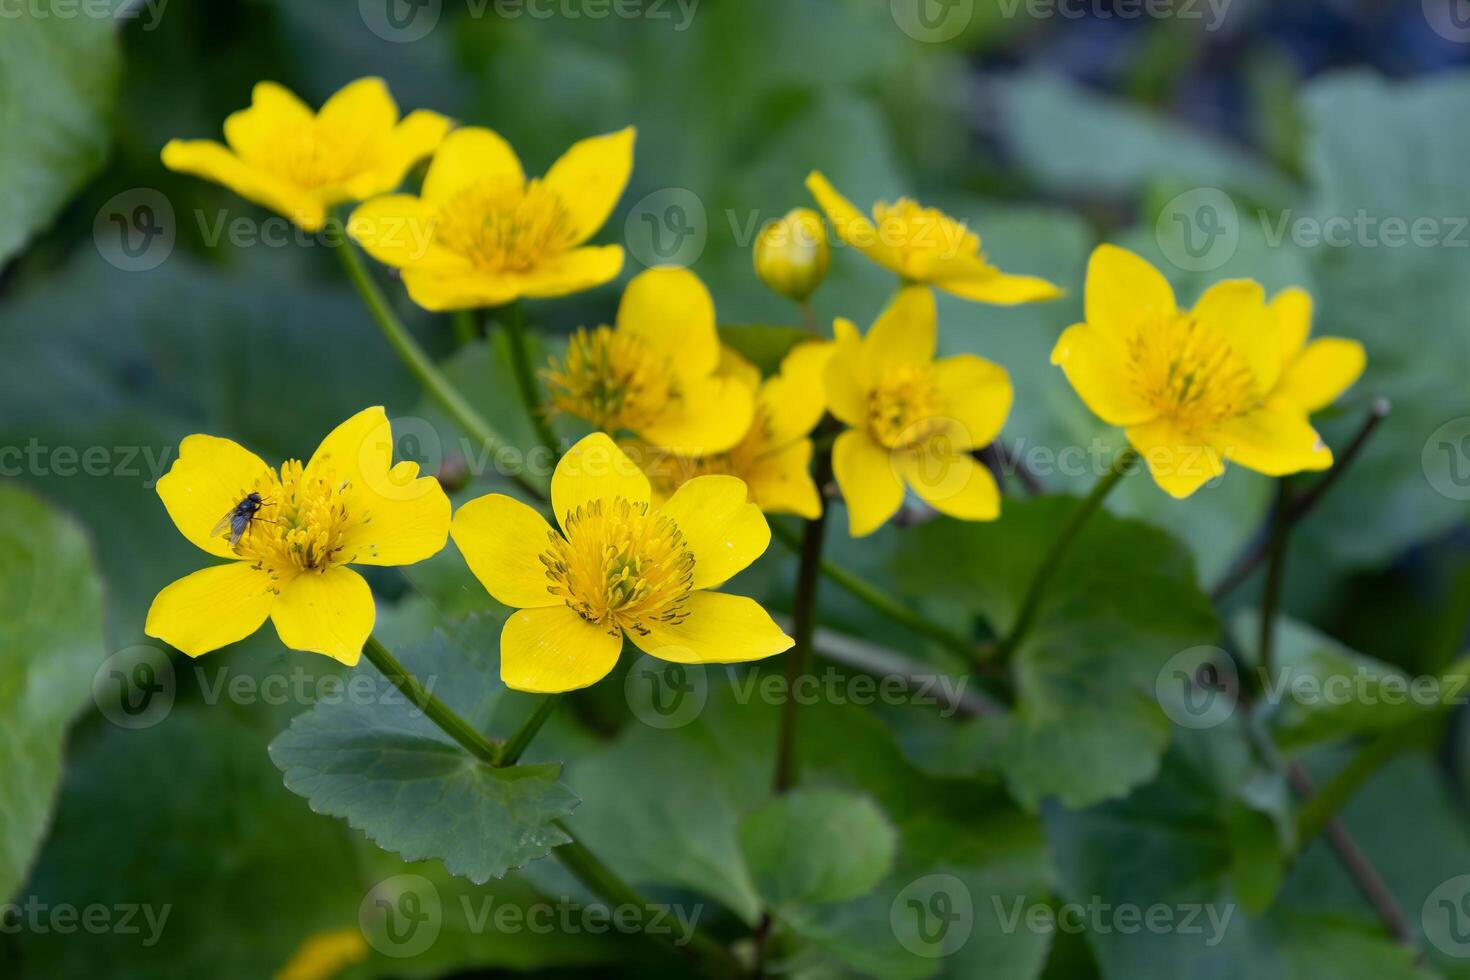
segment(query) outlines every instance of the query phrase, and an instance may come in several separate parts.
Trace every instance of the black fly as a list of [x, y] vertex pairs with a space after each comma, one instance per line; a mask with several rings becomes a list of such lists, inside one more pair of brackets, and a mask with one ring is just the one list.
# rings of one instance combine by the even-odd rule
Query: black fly
[[210, 537], [223, 536], [228, 530], [231, 550], [237, 549], [240, 540], [254, 520], [264, 520], [255, 516], [266, 503], [258, 492], [251, 492], [220, 519], [211, 532]]

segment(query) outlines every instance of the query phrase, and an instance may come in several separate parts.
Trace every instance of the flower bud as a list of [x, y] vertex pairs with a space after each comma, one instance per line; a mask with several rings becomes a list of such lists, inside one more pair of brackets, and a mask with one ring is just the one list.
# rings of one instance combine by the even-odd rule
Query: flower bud
[[810, 208], [795, 208], [780, 219], [770, 222], [761, 231], [754, 246], [754, 264], [757, 275], [770, 289], [797, 302], [804, 302], [818, 287], [827, 273], [830, 256], [823, 219]]

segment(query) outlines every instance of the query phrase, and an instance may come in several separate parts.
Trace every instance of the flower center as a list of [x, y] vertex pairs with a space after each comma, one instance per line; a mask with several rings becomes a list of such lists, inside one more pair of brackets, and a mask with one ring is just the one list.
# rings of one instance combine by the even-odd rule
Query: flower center
[[319, 119], [290, 124], [279, 128], [254, 163], [289, 183], [304, 189], [318, 189], [342, 184], [365, 169], [374, 149], [372, 139], [349, 129], [331, 126]]
[[440, 209], [436, 230], [437, 243], [470, 259], [480, 269], [494, 273], [525, 272], [542, 263], [548, 257], [571, 249], [578, 239], [578, 230], [562, 199], [539, 180], [532, 180], [523, 186], [514, 181], [486, 179], [469, 185], [451, 196]]
[[617, 331], [605, 325], [591, 330], [579, 329], [570, 340], [564, 361], [544, 372], [555, 408], [589, 421], [604, 431], [615, 433], [621, 429], [637, 431], [659, 417], [671, 401], [679, 397], [670, 358], [650, 348], [640, 337]]
[[[281, 466], [279, 474], [273, 469], [259, 478], [251, 489], [264, 501], [240, 539], [235, 552], [243, 558], [256, 560], [273, 573], [324, 569], [354, 561], [357, 554], [347, 552], [344, 542], [347, 533], [365, 521], [365, 515], [350, 513], [348, 505], [349, 482], [338, 480], [330, 470], [320, 470], [308, 478], [300, 460], [289, 460]], [[249, 491], [241, 492], [242, 500]]]
[[678, 625], [686, 618], [685, 600], [692, 590], [694, 560], [677, 525], [669, 517], [650, 512], [649, 505], [618, 498], [610, 501], [592, 501], [568, 513], [564, 522], [565, 537], [553, 531], [549, 534], [550, 547], [539, 556], [549, 579], [548, 591], [564, 600], [582, 619], [615, 633], [621, 629], [647, 635], [651, 623]]
[[905, 275], [910, 279], [924, 280], [938, 263], [965, 255], [984, 256], [979, 252], [980, 240], [964, 226], [937, 209], [923, 207], [911, 199], [902, 198], [892, 203], [878, 202], [873, 210], [879, 244], [895, 249]]
[[906, 364], [889, 368], [868, 395], [868, 427], [873, 437], [882, 445], [891, 449], [907, 448], [924, 443], [945, 429], [948, 421], [944, 416], [944, 402], [934, 382], [930, 366]]
[[1208, 329], [1188, 314], [1180, 314], [1139, 325], [1127, 343], [1132, 385], [1162, 416], [1172, 419], [1185, 431], [1194, 431], [1215, 425], [1244, 411], [1259, 400], [1255, 376], [1245, 359], [1218, 332]]

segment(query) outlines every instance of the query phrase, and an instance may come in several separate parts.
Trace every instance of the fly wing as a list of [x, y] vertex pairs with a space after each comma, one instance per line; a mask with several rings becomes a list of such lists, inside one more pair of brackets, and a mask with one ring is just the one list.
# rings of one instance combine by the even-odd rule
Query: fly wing
[[221, 537], [226, 535], [232, 528], [232, 521], [236, 514], [237, 508], [233, 508], [216, 523], [210, 532], [209, 537]]

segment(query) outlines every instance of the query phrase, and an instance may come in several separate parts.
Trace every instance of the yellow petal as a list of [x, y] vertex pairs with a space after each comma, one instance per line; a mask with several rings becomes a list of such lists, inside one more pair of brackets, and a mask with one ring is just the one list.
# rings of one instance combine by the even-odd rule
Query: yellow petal
[[1212, 444], [1229, 459], [1255, 471], [1271, 476], [1281, 476], [1306, 470], [1320, 470], [1330, 467], [1333, 456], [1302, 413], [1291, 409], [1263, 407], [1226, 421], [1212, 434]]
[[754, 396], [749, 388], [732, 378], [716, 376], [684, 381], [681, 397], [670, 402], [665, 412], [638, 433], [653, 445], [687, 456], [695, 457], [726, 451], [739, 442], [750, 428], [754, 410]]
[[822, 501], [810, 469], [813, 447], [811, 439], [802, 439], [773, 452], [761, 456], [744, 476], [750, 496], [765, 514], [792, 514], [810, 520], [819, 517], [822, 512]]
[[1173, 497], [1181, 499], [1189, 496], [1202, 485], [1225, 472], [1220, 452], [1199, 435], [1182, 433], [1167, 419], [1162, 418], [1126, 428], [1125, 432], [1131, 444], [1144, 460], [1157, 484]]
[[687, 617], [679, 624], [649, 622], [647, 635], [632, 633], [629, 638], [644, 652], [667, 661], [689, 664], [746, 662], [765, 658], [789, 650], [794, 641], [784, 633], [759, 604], [750, 598], [719, 593], [696, 591], [686, 598], [684, 608]]
[[653, 348], [671, 355], [680, 377], [702, 378], [716, 371], [720, 356], [713, 299], [704, 284], [693, 272], [681, 267], [658, 267], [641, 272], [628, 283], [617, 312], [616, 329], [641, 337]]
[[556, 533], [538, 512], [522, 502], [501, 494], [490, 494], [470, 501], [459, 508], [453, 519], [451, 534], [471, 571], [490, 594], [500, 603], [516, 608], [534, 608], [560, 604], [562, 600], [548, 592], [549, 578], [539, 556], [547, 550]]
[[344, 195], [351, 200], [362, 200], [397, 189], [411, 167], [434, 151], [451, 127], [451, 121], [437, 113], [418, 109], [396, 125], [385, 138], [384, 144], [373, 161], [371, 168], [348, 180], [343, 186]]
[[894, 454], [894, 460], [905, 482], [925, 501], [942, 513], [962, 520], [985, 521], [997, 519], [1000, 511], [1000, 494], [992, 473], [966, 452], [935, 452], [922, 449], [918, 451]]
[[1193, 308], [1193, 316], [1201, 325], [1225, 338], [1233, 349], [1245, 360], [1255, 377], [1262, 395], [1271, 390], [1281, 373], [1280, 340], [1274, 315], [1266, 308], [1263, 287], [1251, 280], [1238, 279], [1222, 281], [1211, 286], [1200, 298]]
[[370, 588], [360, 574], [344, 566], [334, 566], [322, 571], [304, 571], [286, 584], [271, 611], [271, 618], [282, 643], [290, 649], [323, 654], [348, 666], [356, 666], [375, 621], [375, 606]]
[[651, 501], [651, 490], [648, 478], [629, 457], [605, 433], [594, 433], [577, 442], [556, 465], [551, 484], [551, 495], [554, 514], [565, 529], [567, 514], [596, 500], [609, 503], [621, 498], [637, 504]]
[[761, 386], [761, 370], [733, 348], [721, 343], [719, 363], [716, 372], [720, 376], [732, 378], [753, 391]]
[[783, 359], [780, 373], [763, 384], [757, 394], [757, 400], [763, 410], [770, 444], [777, 448], [806, 437], [820, 421], [827, 408], [824, 375], [835, 348], [834, 343], [823, 341], [798, 343]]
[[659, 512], [675, 522], [695, 560], [692, 583], [694, 589], [717, 587], [748, 566], [768, 548], [771, 532], [758, 506], [748, 501], [746, 484], [735, 476], [707, 475], [689, 480], [676, 490]]
[[898, 259], [892, 248], [879, 241], [877, 230], [868, 217], [838, 192], [820, 172], [812, 171], [807, 178], [806, 186], [826, 213], [837, 234], [850, 245], [857, 248], [874, 261], [896, 272], [901, 271]]
[[1167, 280], [1149, 263], [1130, 251], [1108, 244], [1098, 245], [1090, 257], [1085, 283], [1085, 316], [1088, 323], [1105, 334], [1121, 339], [1127, 337], [1135, 325], [1141, 322], [1161, 320], [1176, 313], [1177, 307], [1173, 292]]
[[926, 286], [910, 286], [902, 289], [874, 324], [863, 342], [870, 372], [876, 367], [897, 364], [925, 364], [933, 359], [937, 341], [937, 314], [933, 291]]
[[1116, 335], [1107, 333], [1090, 323], [1082, 323], [1066, 328], [1051, 353], [1051, 362], [1062, 368], [1070, 384], [1094, 414], [1111, 425], [1125, 426], [1141, 424], [1154, 417], [1158, 411], [1129, 384], [1129, 370], [1124, 346]]
[[1282, 364], [1287, 366], [1305, 348], [1310, 332], [1313, 304], [1310, 295], [1300, 287], [1290, 287], [1277, 294], [1270, 302], [1269, 308], [1276, 321]]
[[509, 187], [522, 188], [525, 180], [519, 159], [508, 143], [494, 131], [479, 127], [464, 127], [449, 134], [438, 147], [425, 177], [422, 194], [426, 201], [436, 205], [444, 203], [461, 189], [479, 182], [500, 182]]
[[365, 77], [349, 83], [335, 93], [324, 103], [318, 115], [319, 119], [333, 128], [356, 134], [385, 136], [398, 122], [399, 112], [385, 82], [379, 77]]
[[851, 322], [839, 318], [834, 325], [837, 336], [833, 351], [823, 372], [824, 384], [828, 407], [834, 416], [848, 425], [863, 426], [867, 424], [869, 395], [872, 383], [862, 345], [855, 326]]
[[608, 283], [619, 275], [625, 262], [622, 246], [607, 245], [575, 248], [548, 258], [523, 274], [519, 295], [531, 298], [549, 298], [573, 294]]
[[196, 176], [221, 184], [241, 196], [286, 217], [305, 230], [313, 232], [320, 230], [325, 224], [326, 209], [320, 197], [295, 187], [253, 167], [219, 143], [207, 140], [171, 140], [162, 150], [162, 163], [171, 170]]
[[623, 193], [632, 171], [635, 129], [630, 126], [618, 132], [582, 140], [574, 144], [547, 172], [544, 179], [546, 187], [555, 192], [567, 210], [569, 219], [576, 229], [573, 242], [579, 244], [587, 240], [603, 226]]
[[253, 488], [257, 480], [268, 473], [269, 466], [259, 457], [230, 440], [201, 434], [186, 437], [180, 445], [178, 456], [167, 474], [157, 482], [157, 491], [174, 523], [188, 540], [208, 553], [219, 557], [234, 558], [227, 538], [212, 536], [213, 529]]
[[557, 693], [587, 687], [606, 676], [616, 664], [622, 645], [622, 636], [616, 631], [610, 632], [585, 621], [564, 604], [550, 607], [518, 610], [507, 620], [500, 637], [501, 677], [506, 685], [515, 690], [536, 693]]
[[273, 153], [282, 130], [313, 125], [315, 116], [311, 109], [293, 93], [277, 83], [264, 81], [253, 86], [251, 107], [231, 113], [226, 119], [223, 128], [228, 145], [242, 158], [253, 161], [269, 158]]
[[1326, 337], [1312, 342], [1289, 364], [1272, 395], [1273, 400], [1292, 405], [1303, 413], [1310, 414], [1328, 406], [1360, 377], [1366, 365], [1364, 346], [1354, 340]]
[[307, 478], [321, 477], [333, 484], [348, 483], [346, 506], [354, 522], [342, 539], [342, 562], [386, 566], [412, 564], [437, 554], [447, 542], [451, 506], [437, 478], [420, 476], [416, 462], [392, 463], [394, 441], [391, 426], [383, 408], [378, 405], [361, 411], [338, 426], [322, 442], [307, 465]]
[[148, 612], [144, 631], [147, 635], [164, 641], [191, 657], [196, 657], [238, 641], [254, 633], [264, 622], [276, 600], [275, 583], [267, 572], [248, 562], [237, 561], [203, 569], [171, 583], [156, 596]]
[[838, 435], [833, 448], [833, 462], [834, 474], [848, 507], [851, 536], [861, 537], [871, 534], [898, 510], [903, 501], [903, 485], [892, 460], [890, 452], [874, 441], [865, 431], [848, 430]]
[[960, 451], [986, 446], [998, 436], [1008, 415], [1013, 399], [1012, 386], [1005, 368], [976, 355], [960, 354], [935, 363], [935, 383], [945, 404], [945, 413], [952, 422], [946, 432], [951, 449]]
[[373, 258], [395, 268], [432, 270], [441, 275], [472, 275], [472, 267], [467, 259], [436, 244], [434, 233], [438, 218], [436, 210], [420, 199], [404, 193], [375, 197], [354, 209], [347, 223], [348, 234]]
[[520, 277], [495, 275], [473, 271], [462, 273], [443, 273], [430, 268], [425, 269], [409, 267], [403, 269], [402, 279], [410, 298], [421, 307], [432, 312], [442, 312], [504, 305], [522, 296], [523, 281]]
[[1064, 291], [1053, 284], [1038, 277], [998, 273], [987, 278], [971, 280], [952, 279], [936, 281], [934, 285], [954, 295], [970, 300], [1005, 306], [1056, 299], [1064, 295]]

